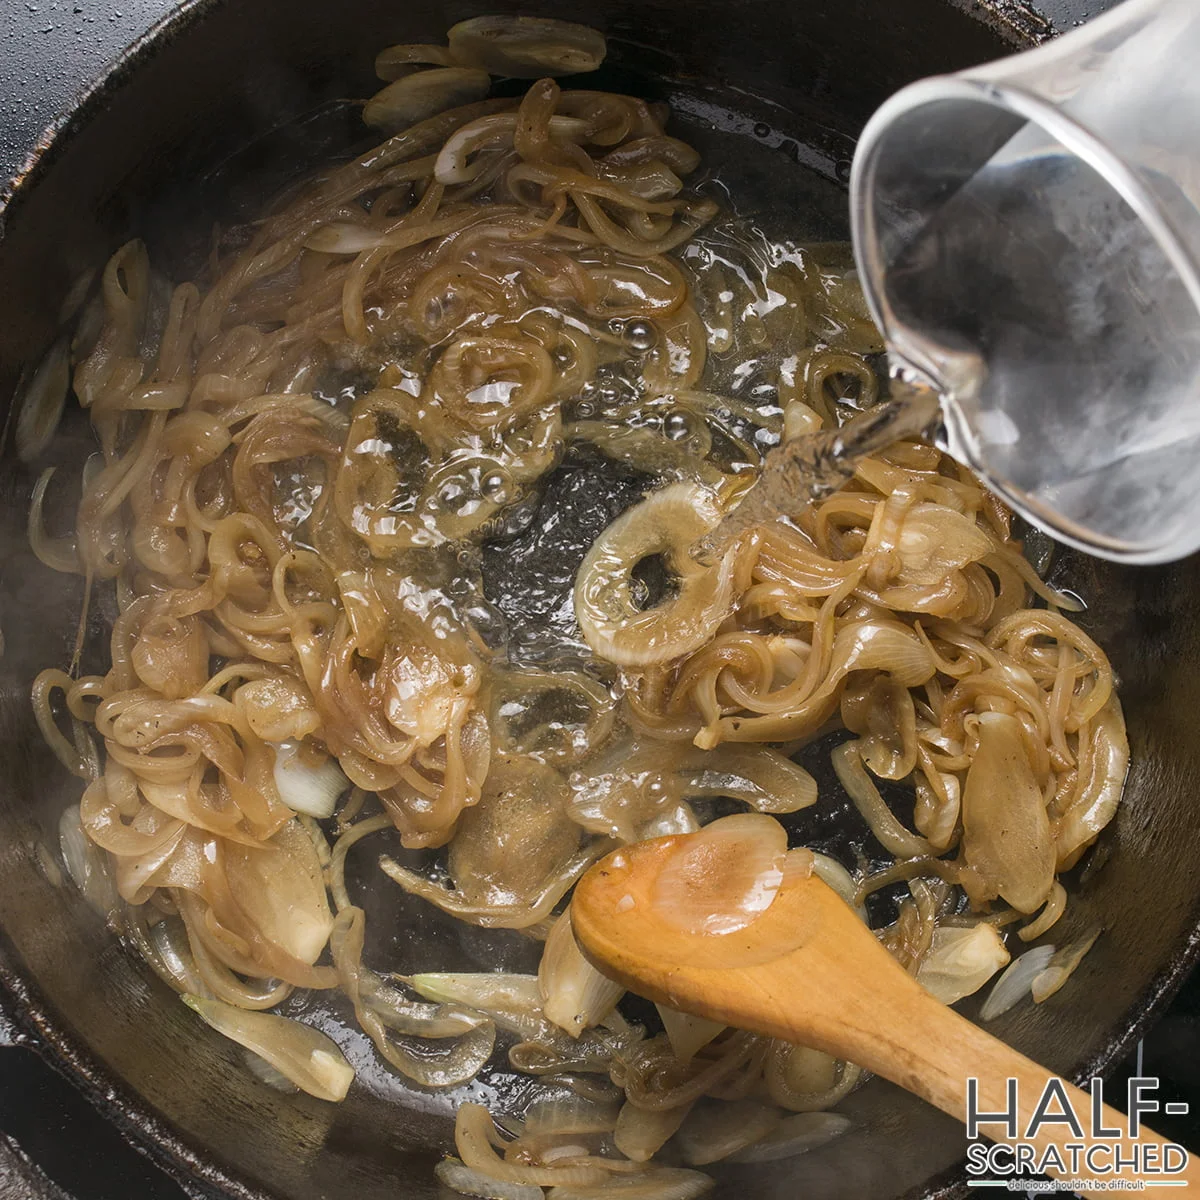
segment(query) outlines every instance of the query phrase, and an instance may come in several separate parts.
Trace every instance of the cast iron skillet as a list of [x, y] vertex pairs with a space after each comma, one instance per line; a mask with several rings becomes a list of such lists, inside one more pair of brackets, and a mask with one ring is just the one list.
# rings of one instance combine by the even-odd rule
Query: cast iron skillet
[[[404, 1092], [387, 1073], [367, 1071], [341, 1107], [271, 1091], [242, 1070], [231, 1045], [200, 1026], [163, 985], [119, 946], [49, 862], [58, 814], [78, 794], [41, 745], [27, 699], [35, 671], [68, 660], [79, 601], [78, 588], [40, 567], [24, 547], [23, 522], [34, 472], [8, 458], [2, 471], [0, 621], [6, 647], [0, 666], [0, 996], [12, 1022], [196, 1195], [373, 1200], [437, 1196], [432, 1167], [449, 1143], [449, 1102]], [[72, 280], [135, 231], [146, 234], [160, 264], [181, 269], [180, 229], [202, 246], [205, 221], [247, 210], [287, 171], [321, 158], [351, 127], [339, 97], [369, 94], [372, 55], [387, 43], [439, 38], [449, 24], [482, 11], [518, 10], [512, 0], [412, 0], [196, 0], [139, 42], [55, 132], [6, 201], [0, 252], [0, 394], [7, 402], [22, 368], [37, 360], [55, 333], [59, 305]], [[610, 34], [612, 65], [597, 83], [670, 99], [723, 182], [753, 199], [764, 226], [814, 238], [845, 237], [844, 182], [854, 133], [887, 93], [916, 77], [985, 60], [1048, 32], [1027, 9], [931, 0], [582, 0], [569, 4], [530, 0], [518, 9], [581, 20]], [[1126, 1050], [1175, 988], [1200, 946], [1200, 825], [1192, 783], [1200, 776], [1200, 560], [1150, 572], [1072, 560], [1059, 565], [1092, 606], [1083, 622], [1110, 652], [1119, 671], [1133, 749], [1133, 768], [1122, 810], [1083, 873], [1057, 941], [1099, 922], [1106, 931], [1067, 988], [1042, 1007], [1020, 1006], [995, 1024], [996, 1031], [1036, 1059], [1077, 1078], [1102, 1070]], [[964, 1142], [960, 1126], [875, 1080], [849, 1100], [855, 1131], [803, 1159], [721, 1170], [716, 1196], [793, 1197], [799, 1188], [815, 1200], [953, 1193]], [[398, 955], [430, 955], [427, 924], [402, 924], [390, 931]], [[512, 1086], [500, 1072], [476, 1089]]]

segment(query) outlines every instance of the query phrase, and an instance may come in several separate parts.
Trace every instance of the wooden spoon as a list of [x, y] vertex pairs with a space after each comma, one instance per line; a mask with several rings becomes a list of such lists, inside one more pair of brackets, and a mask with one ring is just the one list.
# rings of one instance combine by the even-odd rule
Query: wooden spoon
[[[998, 1141], [1031, 1143], [1039, 1158], [1048, 1147], [1092, 1142], [1092, 1096], [1061, 1080], [1062, 1089], [1083, 1126], [1083, 1139], [1061, 1124], [1042, 1124], [1029, 1139], [1024, 1136], [1037, 1103], [1053, 1075], [935, 999], [906, 972], [833, 889], [806, 872], [787, 872], [770, 901], [732, 909], [716, 922], [705, 920], [715, 889], [700, 875], [680, 871], [680, 864], [697, 844], [692, 836], [676, 836], [631, 845], [596, 863], [576, 887], [571, 906], [573, 929], [585, 953], [602, 972], [653, 1001], [723, 1023], [814, 1048], [882, 1075], [960, 1120], [966, 1120], [968, 1076], [978, 1079], [976, 1112], [999, 1113], [1010, 1109], [1007, 1080], [1017, 1080], [1016, 1136], [997, 1123], [986, 1124], [986, 1136]], [[1122, 1131], [1104, 1146], [1119, 1146], [1127, 1161], [1135, 1146], [1166, 1143], [1143, 1125], [1136, 1140], [1129, 1137], [1127, 1117], [1104, 1105], [1103, 1125]], [[1200, 1185], [1200, 1170], [1189, 1156], [1183, 1170], [1167, 1177], [1185, 1192]], [[1070, 1178], [1110, 1177], [1083, 1165]], [[663, 870], [672, 883], [670, 903], [663, 904]], [[721, 866], [711, 858], [692, 865], [702, 871]], [[721, 934], [703, 931], [721, 924], [740, 927]]]

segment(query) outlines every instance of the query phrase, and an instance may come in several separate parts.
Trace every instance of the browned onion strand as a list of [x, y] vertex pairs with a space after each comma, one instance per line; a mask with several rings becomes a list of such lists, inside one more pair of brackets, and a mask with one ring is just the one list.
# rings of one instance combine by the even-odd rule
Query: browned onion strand
[[[43, 563], [115, 591], [118, 605], [103, 673], [42, 672], [32, 698], [44, 738], [85, 789], [61, 827], [69, 871], [154, 967], [210, 1023], [315, 1096], [343, 1096], [350, 1068], [327, 1040], [264, 1013], [298, 988], [341, 989], [382, 1058], [421, 1087], [454, 1087], [475, 1077], [502, 1036], [511, 1064], [542, 1080], [529, 1111], [497, 1114], [463, 1103], [442, 1182], [524, 1200], [540, 1193], [699, 1196], [708, 1178], [649, 1161], [664, 1144], [687, 1163], [799, 1154], [842, 1132], [846, 1117], [805, 1117], [836, 1105], [861, 1078], [855, 1066], [665, 1009], [666, 1033], [652, 1036], [620, 1015], [620, 993], [579, 952], [564, 901], [588, 865], [621, 842], [700, 829], [718, 798], [750, 808], [733, 822], [778, 857], [785, 840], [776, 818], [821, 803], [813, 777], [790, 757], [823, 732], [846, 730], [833, 764], [877, 850], [872, 871], [795, 851], [851, 904], [902, 880], [908, 889], [882, 939], [901, 963], [947, 999], [975, 989], [1006, 960], [1004, 927], [1034, 939], [1062, 920], [1070, 897], [1060, 880], [1115, 813], [1129, 756], [1110, 663], [1023, 558], [1006, 513], [971, 475], [928, 445], [902, 442], [862, 463], [850, 483], [794, 518], [757, 527], [704, 566], [690, 552], [756, 480], [765, 450], [874, 404], [880, 387], [868, 357], [882, 351], [842, 247], [774, 243], [684, 187], [700, 156], [665, 130], [666, 110], [629, 96], [561, 90], [552, 77], [598, 66], [604, 38], [563, 21], [480, 18], [452, 29], [448, 46], [393, 46], [377, 62], [388, 87], [368, 105], [368, 120], [394, 135], [366, 155], [295, 187], [260, 223], [225, 238], [199, 277], [171, 288], [133, 240], [76, 297], [77, 326], [61, 335], [27, 390], [21, 453], [40, 455], [58, 419], [66, 374], [101, 448], [85, 475], [73, 537], [49, 537], [42, 520], [52, 468], [34, 489], [29, 538]], [[658, 486], [595, 540], [575, 582], [578, 633], [565, 664], [526, 661], [495, 638], [478, 573], [479, 544], [503, 536], [565, 454], [579, 451], [656, 478]], [[545, 940], [539, 975], [379, 975], [364, 960], [367, 916], [346, 869], [351, 848], [388, 830], [409, 850], [442, 851], [440, 877], [383, 855], [380, 874], [462, 921]], [[486, 99], [487, 70], [535, 80], [523, 98]], [[1091, 944], [1077, 940], [1039, 988], [1050, 995]], [[659, 561], [670, 582], [652, 604], [639, 571]], [[738, 380], [756, 371], [773, 400], [750, 400]]]

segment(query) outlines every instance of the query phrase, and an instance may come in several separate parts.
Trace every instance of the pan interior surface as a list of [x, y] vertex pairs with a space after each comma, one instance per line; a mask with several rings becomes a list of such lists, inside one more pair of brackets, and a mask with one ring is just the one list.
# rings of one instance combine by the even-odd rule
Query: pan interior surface
[[[452, 1100], [413, 1089], [377, 1063], [365, 1036], [347, 1033], [337, 1006], [306, 999], [310, 1018], [335, 1028], [363, 1083], [342, 1106], [273, 1091], [247, 1074], [235, 1047], [199, 1025], [168, 989], [121, 946], [45, 858], [57, 845], [57, 816], [78, 793], [40, 741], [28, 700], [31, 679], [42, 667], [70, 660], [81, 589], [42, 567], [27, 549], [24, 525], [34, 473], [9, 457], [4, 473], [0, 686], [0, 969], [19, 1021], [100, 1100], [115, 1099], [117, 1119], [182, 1177], [205, 1178], [225, 1194], [253, 1198], [439, 1196], [432, 1168], [450, 1145]], [[61, 132], [10, 200], [0, 254], [0, 395], [11, 396], [21, 369], [36, 363], [55, 335], [59, 306], [72, 280], [134, 232], [146, 237], [153, 257], [177, 276], [201, 253], [212, 221], [246, 218], [290, 176], [324, 162], [358, 138], [356, 112], [343, 98], [370, 94], [374, 52], [395, 41], [439, 40], [448, 25], [482, 10], [415, 3], [404, 11], [362, 0], [331, 7], [306, 0], [193, 3], [132, 54]], [[1012, 25], [979, 22], [940, 0], [849, 1], [788, 6], [749, 2], [621, 3], [552, 9], [609, 34], [610, 62], [588, 84], [670, 102], [677, 132], [701, 151], [709, 181], [770, 236], [831, 242], [847, 238], [844, 185], [856, 131], [879, 100], [912, 78], [992, 58], [1012, 45]], [[992, 1027], [1029, 1056], [1076, 1077], [1112, 1061], [1189, 963], [1200, 915], [1200, 833], [1189, 782], [1200, 776], [1200, 748], [1192, 716], [1200, 706], [1200, 582], [1194, 562], [1156, 570], [1121, 569], [1062, 552], [1054, 578], [1088, 601], [1080, 622], [1113, 657], [1129, 727], [1133, 767], [1120, 815], [1079, 872], [1061, 941], [1099, 924], [1105, 933], [1066, 989], [1043, 1006], [1018, 1006]], [[799, 1159], [716, 1169], [716, 1196], [792, 1197], [799, 1185], [816, 1200], [901, 1196], [946, 1187], [965, 1149], [961, 1127], [889, 1085], [874, 1080], [840, 1106], [855, 1121], [851, 1133]], [[376, 890], [380, 907], [368, 917], [400, 956], [433, 969], [529, 969], [524, 948], [430, 919], [396, 889]], [[529, 1081], [498, 1070], [455, 1097], [486, 1102]], [[103, 644], [106, 614], [96, 611], [88, 638]], [[828, 796], [837, 787], [829, 774], [818, 780]]]

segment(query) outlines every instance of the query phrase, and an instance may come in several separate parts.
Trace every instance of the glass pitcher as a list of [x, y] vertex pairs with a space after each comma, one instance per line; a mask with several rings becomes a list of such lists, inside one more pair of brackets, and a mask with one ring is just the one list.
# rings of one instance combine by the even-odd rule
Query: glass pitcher
[[1018, 56], [906, 87], [879, 110], [863, 133], [851, 176], [854, 250], [866, 295], [899, 369], [943, 394], [943, 444], [1027, 517], [1067, 541], [1103, 557], [1146, 564], [1178, 558], [1200, 548], [1200, 0], [1130, 0], [1078, 30]]

